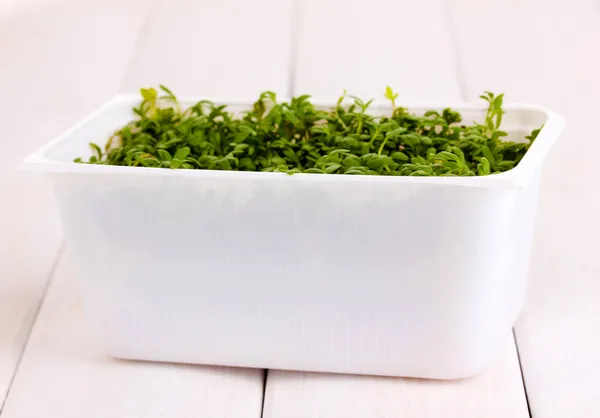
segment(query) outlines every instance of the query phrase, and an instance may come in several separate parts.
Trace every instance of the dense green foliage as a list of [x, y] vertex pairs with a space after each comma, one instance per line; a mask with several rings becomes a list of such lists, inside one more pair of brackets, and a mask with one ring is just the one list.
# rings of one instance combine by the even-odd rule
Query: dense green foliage
[[138, 118], [117, 131], [107, 142], [104, 149], [91, 143], [95, 155], [87, 162], [97, 164], [190, 169], [257, 171], [274, 171], [292, 173], [355, 174], [368, 175], [467, 176], [493, 174], [511, 169], [519, 162], [541, 129], [535, 129], [523, 144], [501, 140], [507, 134], [501, 130], [503, 96], [487, 92], [481, 96], [489, 104], [484, 124], [461, 125], [461, 114], [449, 108], [439, 112], [431, 110], [419, 117], [396, 105], [397, 95], [388, 87], [384, 96], [393, 104], [390, 116], [374, 116], [368, 113], [369, 103], [350, 95], [351, 104], [345, 105], [346, 95], [342, 96], [335, 107], [328, 110], [317, 109], [306, 95], [293, 98], [288, 102], [278, 103], [274, 92], [264, 92], [250, 110], [237, 117], [228, 112], [226, 106], [219, 106], [209, 101], [201, 101], [183, 111], [171, 90], [161, 85], [162, 96], [153, 88], [141, 90], [143, 101], [134, 110]]

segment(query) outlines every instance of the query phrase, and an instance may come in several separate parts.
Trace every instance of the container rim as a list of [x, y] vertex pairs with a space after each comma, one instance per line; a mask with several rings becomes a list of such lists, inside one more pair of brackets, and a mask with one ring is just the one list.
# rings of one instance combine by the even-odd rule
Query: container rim
[[[47, 153], [60, 144], [69, 141], [72, 134], [111, 108], [128, 104], [132, 106], [138, 103], [140, 99], [138, 95], [130, 94], [119, 94], [95, 110], [82, 120], [47, 144], [28, 156], [18, 168], [26, 170], [47, 173], [92, 174], [98, 175], [117, 174], [132, 176], [169, 176], [205, 179], [221, 179], [240, 180], [259, 179], [273, 181], [304, 181], [362, 183], [424, 184], [472, 187], [521, 189], [527, 186], [550, 149], [559, 136], [566, 123], [563, 117], [547, 108], [535, 105], [520, 103], [505, 104], [503, 108], [508, 111], [531, 110], [543, 113], [546, 117], [546, 121], [538, 136], [517, 166], [510, 170], [497, 174], [485, 176], [455, 177], [423, 176], [384, 176], [317, 174], [297, 173], [292, 175], [276, 172], [248, 172], [217, 170], [176, 170], [146, 167], [110, 166], [57, 161], [47, 157]], [[406, 109], [442, 109], [450, 107], [460, 112], [466, 110], [485, 111], [485, 106], [472, 103], [453, 103], [414, 102], [402, 104]], [[218, 104], [226, 104], [232, 106], [249, 106], [256, 100], [221, 100], [203, 97], [184, 97], [179, 100], [183, 104], [192, 104], [201, 100], [210, 100]], [[311, 100], [314, 105], [322, 107], [330, 107], [335, 105], [333, 101]], [[391, 109], [391, 105], [375, 101], [370, 107], [383, 110]]]

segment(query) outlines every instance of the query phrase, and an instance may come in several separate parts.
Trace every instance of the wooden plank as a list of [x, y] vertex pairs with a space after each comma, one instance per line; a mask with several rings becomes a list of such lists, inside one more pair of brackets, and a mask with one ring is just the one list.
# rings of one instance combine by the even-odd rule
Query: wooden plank
[[[295, 81], [296, 93], [310, 92], [316, 97], [331, 99], [345, 89], [360, 96], [375, 97], [389, 84], [399, 91], [402, 100], [461, 102], [459, 83], [455, 72], [456, 64], [444, 3], [436, 0], [422, 2], [402, 1], [392, 3], [377, 0], [366, 3], [351, 0], [343, 5], [333, 0], [305, 0], [301, 5], [301, 12], [298, 65]], [[529, 416], [514, 343], [511, 339], [496, 362], [479, 377], [458, 381], [427, 381], [411, 379], [269, 371], [266, 388], [264, 418], [317, 417], [321, 418], [418, 416], [423, 418], [438, 417], [510, 417], [523, 418]]]
[[124, 70], [123, 62], [131, 52], [144, 11], [145, 2], [137, 1], [117, 7], [107, 3], [64, 6], [50, 1], [42, 2], [36, 7], [28, 3], [13, 4], [13, 8], [5, 8], [0, 25], [0, 107], [2, 126], [0, 162], [0, 301], [0, 410], [7, 393], [32, 325], [62, 238], [61, 228], [51, 191], [42, 179], [14, 170], [24, 157], [83, 116], [115, 92]]
[[404, 0], [391, 2], [384, 0], [373, 0], [366, 3], [361, 0], [349, 0], [341, 4], [335, 1], [305, 0], [300, 4], [298, 14], [300, 19], [295, 74], [295, 93], [300, 94], [308, 93], [324, 99], [337, 98], [345, 89], [351, 94], [366, 98], [382, 99], [387, 84], [399, 92], [401, 101], [456, 101], [459, 95], [455, 71], [456, 63], [445, 17], [445, 3], [441, 0], [416, 1]]
[[57, 270], [35, 326], [3, 412], [3, 418], [52, 416], [64, 418], [147, 417], [200, 417], [259, 418], [263, 394], [263, 370], [255, 370], [139, 362], [114, 360], [108, 357], [100, 350], [84, 317], [75, 278], [69, 267], [68, 257], [63, 257]]
[[[97, 21], [98, 7], [82, 17], [64, 9], [57, 15], [58, 25], [69, 19], [78, 22], [67, 26], [61, 35], [78, 48], [98, 54], [97, 50], [120, 43], [129, 46], [125, 54], [122, 45], [114, 56], [82, 57], [88, 60], [83, 64], [90, 77], [99, 79], [99, 90], [110, 96], [120, 85], [123, 91], [133, 91], [147, 83], [168, 85], [181, 94], [202, 94], [226, 96], [230, 93], [255, 96], [263, 89], [283, 90], [288, 86], [289, 2], [255, 1], [251, 7], [238, 2], [194, 3], [189, 1], [169, 2], [154, 2], [145, 24], [140, 24], [146, 9], [135, 9], [142, 12], [140, 16], [123, 13], [120, 8], [109, 10], [111, 18], [100, 16]], [[162, 416], [259, 417], [263, 395], [263, 371], [226, 368], [128, 362], [112, 360], [99, 351], [83, 317], [73, 278], [68, 271], [68, 264], [64, 261], [56, 275], [33, 330], [2, 413], [3, 417], [34, 417], [49, 413], [62, 417], [101, 417]], [[282, 64], [256, 70], [263, 61], [264, 41], [274, 46], [269, 57]], [[77, 67], [78, 56], [68, 49], [61, 65]], [[93, 93], [97, 90], [87, 81], [80, 89], [78, 103], [85, 102], [89, 89]], [[281, 13], [282, 24], [272, 24], [269, 12]], [[128, 38], [118, 31], [122, 27], [135, 29], [135, 36]], [[110, 38], [105, 45], [97, 39], [100, 33]], [[95, 42], [87, 44], [91, 31]], [[44, 54], [50, 58], [54, 52], [50, 50]], [[138, 38], [133, 55], [130, 50]], [[58, 104], [72, 111], [72, 106]], [[48, 90], [61, 88], [53, 85]], [[99, 66], [94, 70], [86, 66]], [[77, 112], [68, 113], [69, 118]]]
[[506, 349], [499, 360], [483, 374], [474, 378], [452, 381], [405, 379], [378, 377], [273, 371], [269, 371], [265, 399], [264, 418], [344, 418], [352, 416], [364, 418], [418, 417], [479, 418], [527, 417], [526, 401], [522, 387], [513, 380], [507, 378], [508, 370], [516, 373], [515, 366], [518, 361], [512, 340], [507, 342]]
[[140, 87], [162, 84], [167, 86], [178, 95], [214, 97], [226, 99], [256, 99], [262, 91], [271, 90], [283, 95], [287, 94], [289, 75], [291, 30], [291, 0], [256, 0], [249, 2], [241, 2], [237, 0], [224, 0], [216, 2], [199, 2], [191, 0], [158, 1], [143, 30], [143, 35], [121, 89], [126, 92], [138, 92]]
[[598, 294], [600, 290], [600, 267], [597, 261], [597, 250], [600, 246], [600, 225], [597, 221], [600, 202], [594, 181], [600, 144], [590, 127], [600, 111], [600, 86], [597, 81], [600, 65], [596, 52], [600, 43], [600, 10], [595, 0], [580, 0], [568, 3], [533, 0], [508, 2], [500, 0], [482, 3], [474, 0], [456, 0], [454, 15], [464, 63], [464, 75], [469, 93], [473, 97], [484, 89], [504, 91], [509, 99], [545, 105], [563, 114], [568, 123], [563, 135], [545, 164], [532, 259], [529, 291], [524, 311], [516, 327], [516, 333], [532, 415], [536, 418], [582, 417], [596, 417], [600, 415], [600, 333]]
[[0, 406], [5, 398], [24, 346], [26, 342], [53, 263], [60, 243], [62, 233], [52, 201], [52, 196], [47, 187], [39, 182], [33, 182], [2, 168], [0, 172], [0, 194], [4, 196], [0, 211]]

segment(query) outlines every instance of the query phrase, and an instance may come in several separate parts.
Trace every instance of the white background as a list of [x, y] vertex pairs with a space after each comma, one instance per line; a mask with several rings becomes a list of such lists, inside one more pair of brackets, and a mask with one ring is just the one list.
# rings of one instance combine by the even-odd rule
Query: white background
[[[213, 417], [366, 417], [502, 417], [571, 418], [600, 416], [600, 242], [598, 170], [600, 139], [595, 127], [600, 110], [600, 2], [596, 0], [422, 0], [252, 0], [193, 1], [189, 0], [0, 0], [0, 413], [2, 418], [43, 417]], [[76, 284], [62, 250], [62, 233], [52, 196], [43, 181], [14, 170], [21, 159], [119, 91], [132, 92], [145, 85], [160, 83], [187, 95], [251, 98], [267, 88], [283, 95], [309, 93], [321, 99], [333, 99], [344, 89], [359, 96], [380, 97], [388, 84], [400, 93], [400, 100], [472, 101], [485, 89], [505, 93], [507, 101], [529, 102], [549, 107], [565, 116], [569, 125], [545, 165], [527, 303], [515, 329], [516, 341], [508, 341], [504, 352], [484, 374], [472, 379], [448, 382], [122, 362], [111, 360], [96, 348], [83, 319]]]

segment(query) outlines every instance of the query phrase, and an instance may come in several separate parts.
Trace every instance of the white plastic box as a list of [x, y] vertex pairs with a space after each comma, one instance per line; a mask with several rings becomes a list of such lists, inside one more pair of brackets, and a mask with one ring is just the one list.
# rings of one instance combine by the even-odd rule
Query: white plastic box
[[[502, 127], [519, 138], [546, 124], [519, 166], [505, 173], [481, 177], [392, 177], [269, 173], [117, 167], [72, 163], [75, 157], [89, 155], [88, 142], [102, 143], [117, 129], [133, 118], [131, 108], [140, 98], [128, 95], [115, 98], [74, 128], [28, 158], [25, 167], [47, 173], [54, 186], [69, 250], [79, 276], [87, 314], [107, 352], [118, 358], [283, 369], [434, 378], [458, 378], [476, 374], [489, 364], [509, 335], [524, 301], [541, 163], [564, 125], [562, 118], [540, 107], [508, 104]], [[483, 120], [483, 106], [455, 105], [467, 120]], [[417, 113], [441, 106], [408, 106]]]

